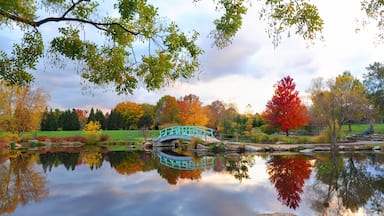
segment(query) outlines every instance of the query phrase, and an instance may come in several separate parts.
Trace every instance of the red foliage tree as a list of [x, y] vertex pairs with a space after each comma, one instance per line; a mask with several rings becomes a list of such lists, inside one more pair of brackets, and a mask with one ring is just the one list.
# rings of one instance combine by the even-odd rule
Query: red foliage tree
[[303, 126], [307, 125], [309, 119], [308, 112], [305, 106], [301, 102], [300, 98], [298, 96], [298, 91], [295, 90], [296, 85], [295, 84], [290, 76], [287, 76], [280, 80], [275, 87], [275, 92], [271, 100], [267, 102], [266, 109], [262, 115], [264, 122], [270, 127], [275, 128], [279, 128], [288, 135], [289, 130], [293, 129], [297, 129]]
[[270, 160], [268, 161], [267, 170], [269, 175], [269, 179], [274, 185], [278, 193], [278, 200], [287, 206], [294, 209], [298, 207], [301, 200], [300, 195], [303, 191], [304, 181], [310, 177], [311, 169], [311, 162], [302, 156], [296, 156], [287, 158], [279, 156], [275, 156]]

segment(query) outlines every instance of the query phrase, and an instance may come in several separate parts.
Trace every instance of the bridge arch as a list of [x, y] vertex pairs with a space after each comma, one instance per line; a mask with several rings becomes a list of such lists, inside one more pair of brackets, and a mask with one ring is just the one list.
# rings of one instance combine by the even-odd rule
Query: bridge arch
[[161, 130], [157, 140], [159, 143], [171, 140], [180, 139], [186, 139], [190, 140], [194, 138], [194, 137], [198, 137], [206, 142], [218, 142], [219, 140], [215, 137], [213, 129], [202, 126], [171, 126], [173, 127], [168, 127]]
[[205, 156], [197, 160], [193, 160], [192, 157], [188, 156], [177, 156], [168, 154], [165, 152], [157, 152], [157, 155], [161, 164], [171, 168], [174, 169], [183, 170], [187, 170], [206, 169], [213, 168], [214, 166], [215, 157], [209, 156]]

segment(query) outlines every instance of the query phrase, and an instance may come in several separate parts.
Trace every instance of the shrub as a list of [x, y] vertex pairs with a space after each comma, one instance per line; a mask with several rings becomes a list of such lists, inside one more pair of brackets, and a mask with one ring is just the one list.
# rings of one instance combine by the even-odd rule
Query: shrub
[[254, 135], [253, 133], [252, 140], [253, 142], [258, 143], [266, 143], [270, 141], [270, 138], [268, 134], [262, 133], [255, 133]]
[[102, 131], [100, 123], [97, 121], [90, 121], [89, 123], [84, 126], [84, 130], [83, 130], [85, 135], [86, 135], [88, 145], [89, 144], [95, 144], [98, 140], [99, 142]]
[[267, 125], [262, 125], [260, 128], [261, 131], [266, 134], [270, 135], [274, 133], [279, 132], [279, 129], [270, 127]]
[[20, 140], [18, 139], [20, 139], [18, 134], [14, 133], [6, 132], [7, 133], [3, 133], [1, 137], [0, 138], [0, 139], [5, 141], [6, 142], [16, 142]]
[[51, 142], [56, 143], [58, 143], [62, 141], [62, 138], [58, 137], [51, 137], [49, 138]]
[[102, 134], [100, 137], [100, 141], [103, 142], [107, 141], [109, 138], [110, 137], [106, 134]]
[[47, 140], [47, 136], [41, 136], [37, 137], [37, 140], [43, 142]]

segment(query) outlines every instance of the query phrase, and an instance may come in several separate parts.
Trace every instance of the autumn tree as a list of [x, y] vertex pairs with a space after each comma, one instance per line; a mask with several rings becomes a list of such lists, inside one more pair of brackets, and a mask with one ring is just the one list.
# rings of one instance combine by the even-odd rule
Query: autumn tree
[[312, 85], [309, 91], [312, 101], [312, 105], [310, 109], [311, 121], [315, 122], [319, 125], [327, 127], [329, 137], [333, 147], [334, 147], [338, 138], [343, 125], [351, 121], [358, 121], [367, 117], [365, 113], [370, 113], [371, 107], [365, 95], [365, 88], [358, 79], [355, 78], [347, 71], [333, 79], [329, 79], [326, 83], [320, 78], [312, 81]]
[[290, 129], [297, 129], [307, 124], [309, 118], [308, 113], [306, 107], [302, 104], [300, 99], [298, 95], [299, 93], [295, 88], [296, 86], [291, 77], [287, 76], [280, 80], [275, 86], [275, 92], [271, 100], [267, 102], [266, 109], [262, 115], [264, 121], [269, 127], [276, 128], [280, 128], [281, 131], [285, 132], [288, 137]]
[[208, 120], [206, 109], [205, 110], [200, 101], [198, 96], [191, 94], [190, 94], [183, 97], [182, 100], [179, 100], [178, 103], [180, 111], [180, 116], [181, 122], [183, 125], [187, 125], [204, 126], [207, 124]]
[[218, 100], [214, 100], [210, 105], [207, 105], [208, 119], [207, 127], [215, 129], [218, 128], [219, 121], [222, 116], [224, 111], [225, 111], [225, 106], [223, 102]]
[[[80, 126], [80, 128], [84, 128], [85, 124], [88, 123], [88, 119], [87, 114], [88, 116], [88, 111], [86, 110], [80, 109], [76, 109], [76, 112], [79, 120]], [[92, 108], [91, 111], [93, 110]]]
[[175, 97], [167, 95], [161, 98], [157, 103], [156, 108], [156, 123], [155, 123], [158, 127], [167, 124], [179, 124], [181, 123], [180, 116], [180, 111], [179, 106]]
[[34, 131], [39, 130], [42, 117], [44, 112], [46, 108], [46, 102], [50, 95], [40, 88], [34, 89], [27, 86], [23, 87], [11, 86], [4, 82], [0, 82], [0, 94], [1, 98], [0, 107], [0, 130], [5, 131], [21, 132], [28, 131]]
[[132, 102], [122, 102], [118, 104], [117, 104], [115, 108], [115, 111], [120, 113], [123, 118], [125, 126], [125, 129], [130, 129], [135, 128], [136, 130], [140, 118], [143, 116], [144, 112], [140, 104], [139, 104]]

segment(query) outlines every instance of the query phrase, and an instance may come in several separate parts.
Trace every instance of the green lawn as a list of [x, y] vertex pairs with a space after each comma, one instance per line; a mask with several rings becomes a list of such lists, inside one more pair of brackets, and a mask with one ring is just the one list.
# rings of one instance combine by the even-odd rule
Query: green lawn
[[[352, 130], [350, 133], [348, 125], [343, 125], [343, 127], [344, 135], [349, 136], [347, 135], [352, 135], [364, 132], [366, 130], [369, 128], [369, 124], [352, 124], [351, 128]], [[374, 128], [375, 134], [384, 134], [384, 124], [374, 124]]]
[[[144, 139], [142, 132], [139, 130], [105, 130], [101, 133], [107, 135], [112, 139], [118, 141], [135, 141], [139, 140]], [[37, 132], [29, 132], [24, 134], [29, 134], [35, 137], [43, 136], [52, 137], [58, 137], [62, 138], [63, 137], [84, 136], [84, 133], [81, 131], [41, 131]], [[160, 131], [156, 130], [150, 130], [147, 138], [154, 138], [158, 136]]]

